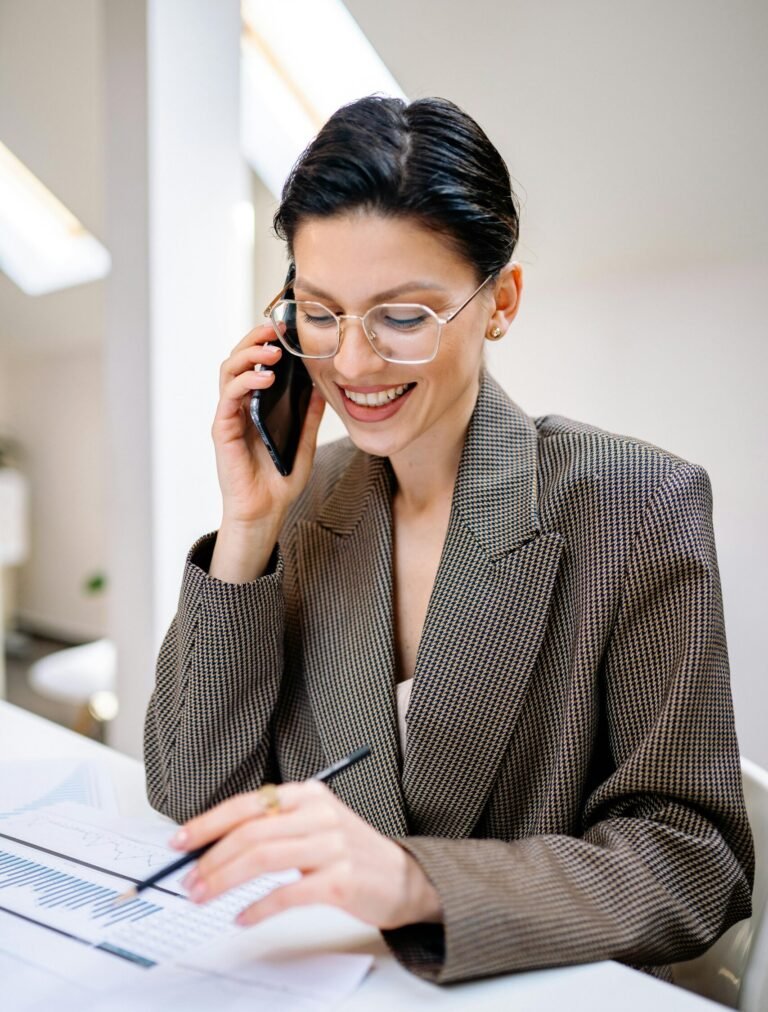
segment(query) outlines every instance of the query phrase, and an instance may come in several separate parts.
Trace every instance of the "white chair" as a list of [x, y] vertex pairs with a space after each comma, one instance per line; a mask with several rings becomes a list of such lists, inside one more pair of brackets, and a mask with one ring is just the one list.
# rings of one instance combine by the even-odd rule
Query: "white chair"
[[747, 1012], [766, 1012], [768, 1008], [768, 859], [768, 772], [742, 757], [741, 766], [745, 799], [755, 844], [756, 870], [753, 894], [753, 913], [751, 918], [735, 924], [701, 957], [673, 965], [673, 977], [676, 984], [727, 1006]]
[[78, 706], [78, 716], [73, 729], [85, 734], [94, 720], [100, 723], [112, 718], [116, 711], [115, 686], [116, 682], [117, 654], [115, 645], [110, 639], [101, 639], [89, 643], [56, 651], [45, 656], [30, 666], [28, 674], [29, 683], [40, 694], [57, 701]]

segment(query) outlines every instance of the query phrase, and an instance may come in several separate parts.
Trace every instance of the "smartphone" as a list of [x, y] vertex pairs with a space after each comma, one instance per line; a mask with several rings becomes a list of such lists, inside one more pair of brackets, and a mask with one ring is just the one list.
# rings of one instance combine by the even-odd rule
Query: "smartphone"
[[[250, 401], [250, 415], [263, 440], [278, 471], [285, 476], [291, 474], [311, 394], [312, 382], [302, 359], [283, 349], [282, 356], [273, 368], [275, 375], [274, 383], [266, 389], [253, 392]], [[292, 265], [286, 278], [286, 285], [293, 279], [295, 269]], [[293, 291], [290, 287], [285, 294], [285, 298], [293, 299]]]

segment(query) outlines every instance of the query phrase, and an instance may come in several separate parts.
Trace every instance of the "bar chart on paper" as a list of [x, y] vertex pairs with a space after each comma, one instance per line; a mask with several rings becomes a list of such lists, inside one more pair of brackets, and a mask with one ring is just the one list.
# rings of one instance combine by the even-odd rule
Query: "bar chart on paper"
[[[134, 924], [163, 910], [161, 906], [138, 899], [124, 905], [115, 905], [114, 901], [119, 894], [116, 889], [77, 877], [49, 863], [45, 864], [25, 856], [0, 849], [0, 908], [41, 926], [47, 927], [76, 940], [92, 944], [107, 951], [113, 951], [114, 947], [108, 940], [109, 929], [123, 922]], [[130, 951], [117, 949], [116, 953], [142, 965], [150, 966], [155, 964], [155, 960]], [[5, 905], [6, 896], [11, 906]]]
[[238, 911], [273, 888], [282, 879], [259, 879], [201, 907], [187, 902], [177, 876], [122, 905], [113, 902], [128, 887], [178, 855], [164, 848], [111, 831], [88, 818], [72, 816], [77, 806], [65, 806], [55, 809], [27, 812], [2, 823], [0, 834], [0, 910], [19, 919], [147, 968], [170, 961], [211, 940], [241, 931], [233, 922]]
[[65, 1012], [134, 1012], [138, 1008], [158, 1012], [177, 1007], [196, 1012], [261, 1009], [265, 1012], [325, 1012], [359, 985], [370, 965], [371, 956], [360, 954], [280, 951], [264, 959], [264, 940], [254, 949], [246, 932], [234, 923], [235, 914], [279, 884], [296, 878], [297, 872], [263, 876], [204, 905], [189, 903], [180, 884], [185, 868], [121, 905], [113, 901], [128, 888], [179, 855], [165, 846], [171, 824], [149, 826], [102, 813], [82, 805], [67, 803], [44, 808], [32, 807], [0, 822], [0, 978], [3, 982], [0, 1009], [18, 1012], [55, 1008]]

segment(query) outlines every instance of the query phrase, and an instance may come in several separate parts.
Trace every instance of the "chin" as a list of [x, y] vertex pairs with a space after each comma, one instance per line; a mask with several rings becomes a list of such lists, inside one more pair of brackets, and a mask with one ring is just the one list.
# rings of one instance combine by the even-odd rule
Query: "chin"
[[408, 441], [402, 437], [398, 438], [395, 433], [372, 433], [361, 431], [359, 427], [352, 427], [346, 425], [348, 436], [357, 448], [371, 456], [384, 457], [390, 457], [404, 448]]

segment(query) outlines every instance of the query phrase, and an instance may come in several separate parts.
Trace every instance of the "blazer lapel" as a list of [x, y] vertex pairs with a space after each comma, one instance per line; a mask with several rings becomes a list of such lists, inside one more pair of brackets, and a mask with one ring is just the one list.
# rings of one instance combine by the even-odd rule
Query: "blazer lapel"
[[400, 775], [400, 755], [395, 712], [391, 569], [391, 471], [386, 460], [357, 453], [316, 520], [298, 524], [298, 561], [302, 592], [302, 636], [306, 685], [325, 754], [330, 763], [366, 743], [372, 747], [372, 755], [333, 783], [337, 794], [381, 832], [394, 837], [407, 834]]
[[403, 789], [412, 833], [454, 837], [469, 836], [484, 806], [525, 697], [528, 680], [541, 645], [562, 548], [560, 534], [540, 532], [537, 508], [537, 435], [534, 425], [489, 377], [483, 381], [459, 467], [447, 535], [421, 638], [407, 720], [407, 745], [403, 775]]

